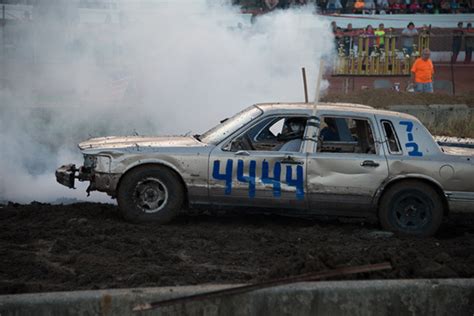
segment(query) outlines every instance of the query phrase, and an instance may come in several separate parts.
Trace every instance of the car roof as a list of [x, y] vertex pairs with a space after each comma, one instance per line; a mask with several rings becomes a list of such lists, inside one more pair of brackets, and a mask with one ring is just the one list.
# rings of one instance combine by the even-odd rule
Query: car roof
[[[370, 106], [350, 103], [338, 103], [322, 102], [317, 105], [318, 111], [331, 112], [341, 112], [341, 114], [374, 114], [382, 116], [404, 118], [417, 120], [416, 118], [408, 114], [398, 112], [374, 108]], [[296, 110], [304, 112], [313, 110], [313, 103], [305, 103], [301, 102], [299, 103], [263, 103], [255, 104], [255, 106], [266, 112], [276, 112]]]

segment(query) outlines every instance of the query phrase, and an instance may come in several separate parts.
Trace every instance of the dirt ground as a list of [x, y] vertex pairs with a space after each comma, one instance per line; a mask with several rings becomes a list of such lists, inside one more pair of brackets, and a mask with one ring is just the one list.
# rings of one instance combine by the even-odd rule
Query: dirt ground
[[474, 215], [456, 215], [447, 219], [435, 237], [424, 239], [398, 237], [381, 232], [375, 223], [343, 219], [304, 219], [279, 216], [235, 213], [182, 215], [168, 225], [160, 226], [153, 224], [136, 225], [122, 221], [114, 204], [78, 203], [70, 205], [54, 205], [34, 203], [29, 205], [8, 204], [0, 207], [0, 294], [130, 287], [186, 285], [186, 284], [254, 282], [304, 273], [321, 271], [341, 266], [352, 266], [389, 261], [393, 266], [393, 270], [356, 275], [349, 277], [360, 279], [421, 278], [474, 278]]

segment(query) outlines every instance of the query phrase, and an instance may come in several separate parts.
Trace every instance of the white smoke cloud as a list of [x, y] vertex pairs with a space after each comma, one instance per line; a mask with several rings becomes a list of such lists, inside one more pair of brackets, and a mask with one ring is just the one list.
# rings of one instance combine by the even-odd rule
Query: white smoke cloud
[[[220, 2], [198, 1], [162, 1], [153, 2], [120, 2], [117, 10], [78, 10], [66, 0], [63, 5], [35, 8], [32, 20], [11, 38], [16, 51], [2, 56], [8, 75], [0, 88], [0, 165], [0, 200], [27, 202], [34, 200], [48, 202], [64, 197], [85, 198], [84, 186], [79, 190], [69, 190], [55, 183], [54, 171], [60, 164], [74, 162], [80, 165], [82, 157], [75, 146], [79, 141], [92, 136], [103, 136], [113, 134], [180, 134], [188, 132], [202, 133], [220, 120], [254, 103], [272, 101], [303, 101], [301, 67], [306, 67], [311, 92], [320, 57], [331, 52], [332, 42], [328, 24], [312, 14], [312, 7], [274, 12], [257, 18], [254, 24], [235, 7]], [[106, 200], [105, 195], [95, 194], [92, 198]]]

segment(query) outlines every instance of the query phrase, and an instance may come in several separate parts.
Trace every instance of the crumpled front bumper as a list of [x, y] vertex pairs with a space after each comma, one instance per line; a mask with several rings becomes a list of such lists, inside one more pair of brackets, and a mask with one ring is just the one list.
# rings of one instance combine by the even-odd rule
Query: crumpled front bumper
[[74, 164], [67, 164], [69, 165], [64, 165], [58, 168], [55, 173], [57, 182], [69, 188], [74, 188], [75, 183], [76, 173], [78, 170]]

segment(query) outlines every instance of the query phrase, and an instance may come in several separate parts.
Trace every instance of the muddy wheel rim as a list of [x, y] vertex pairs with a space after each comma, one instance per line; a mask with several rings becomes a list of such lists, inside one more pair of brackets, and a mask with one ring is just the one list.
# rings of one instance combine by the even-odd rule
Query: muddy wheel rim
[[421, 229], [427, 225], [432, 219], [432, 212], [433, 206], [430, 199], [422, 194], [408, 193], [403, 193], [396, 198], [392, 207], [392, 215], [398, 227], [408, 230], [416, 230]]
[[154, 213], [158, 212], [163, 209], [166, 205], [168, 201], [169, 196], [167, 187], [158, 179], [151, 177], [149, 177], [137, 183], [134, 190], [133, 195], [137, 206], [145, 213]]

